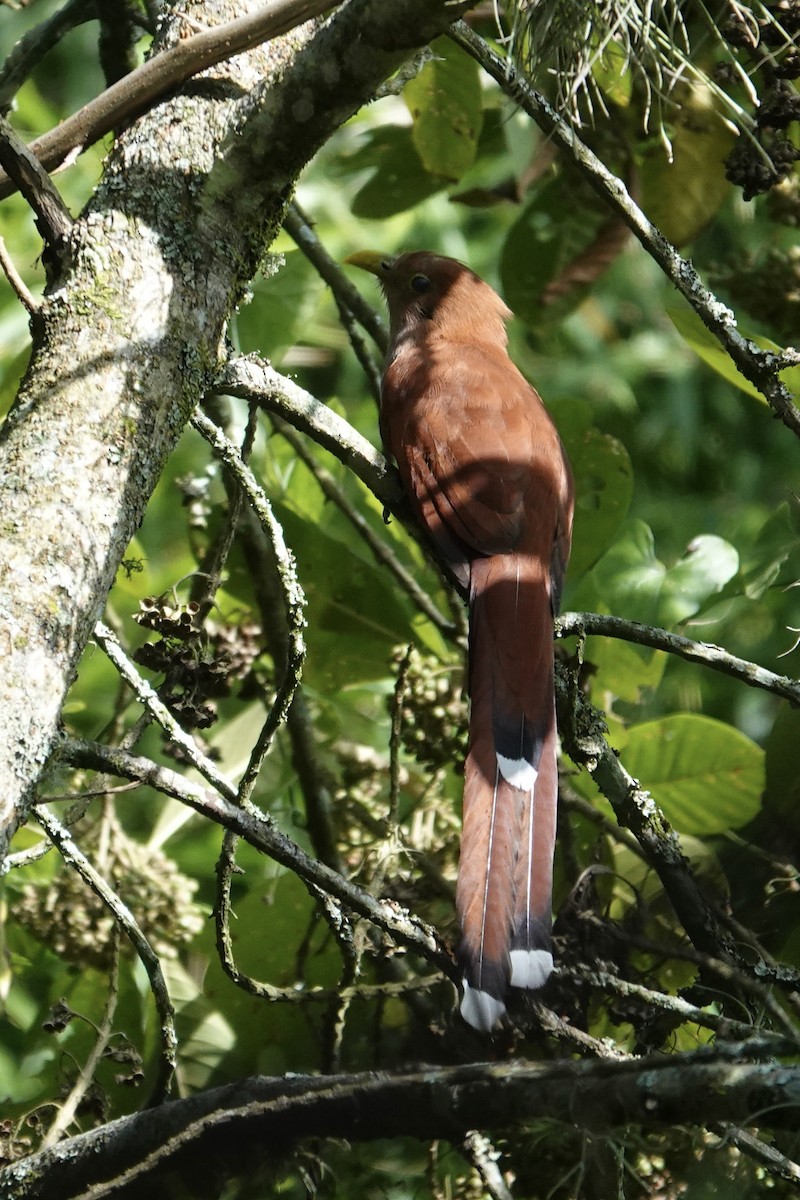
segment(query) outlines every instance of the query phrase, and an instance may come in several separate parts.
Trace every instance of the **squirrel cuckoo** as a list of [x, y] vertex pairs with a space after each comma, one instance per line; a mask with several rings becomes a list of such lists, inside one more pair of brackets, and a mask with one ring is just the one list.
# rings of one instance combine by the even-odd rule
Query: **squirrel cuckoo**
[[461, 927], [459, 958], [465, 973], [461, 1014], [475, 1028], [490, 1031], [504, 1014], [507, 987], [539, 988], [553, 969], [550, 937], [552, 870], [556, 824], [557, 758], [554, 694], [553, 615], [557, 612], [570, 548], [573, 505], [572, 472], [555, 428], [538, 395], [508, 357], [505, 323], [512, 313], [493, 289], [459, 261], [425, 252], [405, 253], [393, 258], [362, 251], [345, 261], [376, 274], [388, 303], [391, 340], [382, 377], [380, 423], [385, 446], [396, 461], [413, 509], [470, 599], [469, 689], [471, 700], [469, 748], [465, 766], [462, 837], [456, 901]]

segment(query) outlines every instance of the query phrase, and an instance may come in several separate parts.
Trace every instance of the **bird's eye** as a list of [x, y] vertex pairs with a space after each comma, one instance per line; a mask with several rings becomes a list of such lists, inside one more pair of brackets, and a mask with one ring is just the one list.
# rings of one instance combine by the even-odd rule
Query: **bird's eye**
[[431, 281], [425, 276], [421, 274], [417, 274], [412, 277], [411, 282], [411, 286], [414, 291], [420, 294], [427, 292], [431, 289]]

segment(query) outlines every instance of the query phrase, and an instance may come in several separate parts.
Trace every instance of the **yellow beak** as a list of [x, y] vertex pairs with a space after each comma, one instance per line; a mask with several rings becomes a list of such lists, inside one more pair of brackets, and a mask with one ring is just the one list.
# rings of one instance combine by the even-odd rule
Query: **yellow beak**
[[364, 250], [350, 255], [343, 260], [344, 264], [356, 266], [378, 276], [384, 274], [386, 269], [391, 263], [391, 259], [387, 256], [376, 251]]

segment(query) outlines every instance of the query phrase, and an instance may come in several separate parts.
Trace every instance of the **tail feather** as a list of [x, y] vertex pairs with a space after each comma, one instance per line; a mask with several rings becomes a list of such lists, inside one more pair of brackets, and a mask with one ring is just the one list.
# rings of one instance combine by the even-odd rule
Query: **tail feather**
[[459, 955], [465, 973], [461, 1014], [474, 1027], [489, 1031], [503, 1017], [508, 986], [540, 987], [553, 969], [550, 941], [552, 861], [557, 787], [553, 676], [552, 623], [548, 592], [540, 578], [520, 578], [520, 557], [508, 555], [472, 562], [470, 685], [471, 698], [470, 743], [465, 772], [463, 825], [457, 899], [462, 934]]
[[515, 902], [510, 954], [511, 962], [511, 986], [532, 989], [542, 987], [552, 971], [553, 963], [550, 934], [553, 856], [556, 832], [557, 786], [556, 728], [554, 712], [542, 748], [536, 782], [527, 805], [514, 881]]

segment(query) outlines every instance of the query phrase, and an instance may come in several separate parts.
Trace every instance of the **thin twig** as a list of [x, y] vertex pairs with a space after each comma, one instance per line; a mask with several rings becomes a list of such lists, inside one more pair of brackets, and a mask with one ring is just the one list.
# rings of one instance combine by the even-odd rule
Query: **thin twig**
[[[221, 584], [223, 570], [234, 542], [244, 506], [244, 493], [235, 477], [229, 472], [222, 472], [228, 498], [227, 512], [219, 532], [204, 559], [200, 569], [196, 574], [190, 597], [199, 605], [197, 620], [198, 625], [204, 621], [215, 601], [215, 595]], [[257, 426], [257, 410], [252, 404], [248, 409], [248, 417], [240, 451], [242, 461], [247, 462], [252, 449]], [[226, 400], [226, 405], [230, 409], [230, 404]]]
[[402, 746], [403, 712], [408, 686], [408, 678], [414, 647], [410, 642], [398, 666], [392, 703], [391, 720], [389, 779], [389, 803], [387, 817], [388, 829], [397, 833], [400, 787], [400, 754]]
[[380, 564], [386, 567], [410, 597], [418, 609], [447, 637], [455, 637], [457, 630], [453, 623], [441, 613], [413, 576], [381, 538], [377, 536], [367, 521], [350, 502], [331, 474], [319, 464], [307, 448], [305, 442], [288, 423], [274, 416], [272, 423], [313, 475], [322, 492], [348, 519]]
[[[580, 986], [588, 986], [628, 1000], [632, 999], [640, 1001], [649, 1010], [657, 1009], [680, 1019], [714, 1031], [719, 1037], [743, 1041], [752, 1036], [763, 1038], [769, 1035], [768, 1031], [748, 1023], [730, 1018], [707, 1009], [698, 1008], [680, 997], [662, 993], [583, 963], [576, 968], [556, 966], [556, 977], [569, 980]], [[800, 1028], [790, 1037], [788, 1025], [781, 1034], [775, 1035], [776, 1053], [794, 1052], [787, 1048], [794, 1041], [795, 1047], [800, 1046]]]
[[[795, 1046], [798, 1040], [798, 1027], [777, 1001], [772, 992], [772, 983], [788, 985], [792, 990], [797, 988], [797, 979], [770, 978], [769, 974], [759, 968], [748, 971], [747, 965], [737, 965], [705, 953], [690, 945], [656, 943], [651, 939], [620, 928], [612, 923], [602, 921], [593, 914], [584, 912], [580, 917], [581, 921], [596, 927], [605, 936], [610, 936], [633, 948], [644, 951], [661, 959], [670, 958], [695, 964], [707, 978], [714, 977], [733, 991], [737, 990], [753, 997], [772, 1018], [776, 1025]], [[716, 999], [727, 995], [719, 988], [712, 989], [706, 981], [697, 985], [702, 986]], [[762, 977], [770, 982], [762, 982]]]
[[39, 311], [39, 303], [30, 291], [19, 273], [6, 247], [4, 239], [0, 236], [0, 265], [14, 291], [23, 305], [32, 316]]
[[[314, 854], [335, 871], [346, 873], [337, 843], [332, 794], [336, 786], [330, 770], [322, 761], [317, 745], [317, 737], [314, 720], [301, 685], [295, 694], [286, 718], [286, 727], [291, 745], [292, 761], [303, 794], [307, 830]], [[287, 633], [282, 591], [273, 548], [252, 510], [246, 506], [243, 515], [241, 533], [255, 597], [268, 650], [274, 662], [286, 662]]]
[[26, 32], [18, 41], [6, 58], [0, 71], [0, 113], [5, 114], [11, 106], [13, 97], [41, 60], [69, 31], [95, 17], [95, 0], [69, 0], [63, 7]]
[[749, 686], [763, 689], [788, 700], [793, 704], [800, 704], [800, 681], [779, 675], [752, 662], [738, 658], [716, 645], [696, 641], [666, 630], [613, 616], [586, 612], [582, 613], [565, 613], [556, 619], [556, 636], [562, 637], [592, 634], [620, 639], [673, 654], [691, 662], [699, 663], [743, 682]]
[[129, 909], [93, 866], [78, 847], [69, 831], [43, 806], [36, 806], [36, 818], [54, 843], [67, 864], [75, 869], [84, 881], [107, 907], [118, 925], [132, 944], [147, 974], [159, 1019], [161, 1048], [157, 1077], [150, 1103], [154, 1105], [162, 1102], [167, 1096], [175, 1069], [177, 1040], [174, 1025], [174, 1012], [162, 971], [160, 961]]
[[182, 749], [191, 765], [227, 799], [234, 799], [237, 794], [236, 788], [198, 746], [192, 737], [186, 733], [148, 682], [142, 678], [137, 669], [125, 653], [111, 629], [99, 620], [94, 627], [93, 637], [155, 722], [164, 730], [172, 741]]
[[484, 1133], [474, 1130], [467, 1134], [463, 1142], [464, 1152], [478, 1174], [491, 1200], [513, 1200], [512, 1195], [507, 1186], [498, 1165], [499, 1153], [490, 1140]]
[[59, 1104], [56, 1116], [41, 1144], [40, 1149], [45, 1150], [55, 1145], [67, 1131], [75, 1118], [76, 1113], [94, 1079], [95, 1071], [108, 1046], [112, 1033], [119, 991], [120, 925], [114, 924], [112, 936], [112, 958], [107, 999], [100, 1025], [96, 1027], [97, 1037], [89, 1054], [67, 1096]]
[[341, 265], [329, 255], [315, 233], [310, 219], [297, 203], [293, 202], [288, 208], [284, 218], [284, 227], [318, 272], [323, 280], [330, 286], [336, 300], [344, 305], [355, 317], [372, 338], [383, 355], [388, 350], [388, 332], [380, 313], [366, 302], [358, 288], [344, 275]]
[[305, 656], [305, 644], [303, 636], [305, 598], [297, 577], [293, 556], [286, 545], [281, 527], [264, 492], [235, 446], [212, 421], [197, 409], [192, 418], [192, 424], [209, 443], [241, 487], [273, 548], [283, 595], [287, 628], [287, 653], [281, 681], [271, 708], [261, 730], [238, 788], [239, 799], [243, 803], [249, 799], [277, 729], [284, 722], [300, 680]]
[[800, 1165], [783, 1154], [774, 1146], [755, 1136], [752, 1132], [727, 1123], [713, 1123], [708, 1127], [717, 1134], [723, 1144], [730, 1144], [767, 1169], [772, 1175], [790, 1182], [797, 1188], [800, 1184]]
[[370, 920], [397, 941], [408, 946], [451, 978], [459, 977], [456, 966], [440, 942], [437, 932], [407, 913], [395, 902], [382, 902], [309, 855], [279, 829], [271, 818], [250, 806], [238, 806], [236, 791], [226, 784], [229, 797], [188, 779], [177, 771], [159, 765], [148, 759], [99, 744], [69, 738], [58, 747], [59, 760], [77, 766], [136, 780], [186, 804], [202, 815], [237, 834], [255, 848], [294, 872], [305, 883], [312, 895], [315, 888], [325, 890], [356, 912]]

